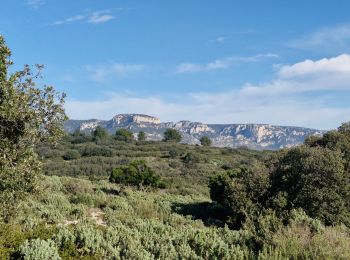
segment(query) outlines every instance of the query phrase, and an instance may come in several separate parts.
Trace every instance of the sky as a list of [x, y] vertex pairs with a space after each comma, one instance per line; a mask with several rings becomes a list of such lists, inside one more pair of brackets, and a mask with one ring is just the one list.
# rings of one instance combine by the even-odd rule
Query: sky
[[260, 123], [309, 127], [326, 130], [335, 128], [343, 122], [350, 121], [350, 0], [297, 0], [291, 1], [269, 0], [219, 0], [157, 0], [129, 0], [3, 0], [0, 7], [0, 34], [4, 35], [7, 43], [12, 50], [13, 70], [21, 69], [24, 64], [45, 64], [44, 77], [39, 83], [53, 85], [58, 90], [67, 94], [65, 108], [71, 119], [111, 119], [115, 114], [138, 113], [159, 117], [163, 122], [170, 121], [188, 120], [209, 123]]

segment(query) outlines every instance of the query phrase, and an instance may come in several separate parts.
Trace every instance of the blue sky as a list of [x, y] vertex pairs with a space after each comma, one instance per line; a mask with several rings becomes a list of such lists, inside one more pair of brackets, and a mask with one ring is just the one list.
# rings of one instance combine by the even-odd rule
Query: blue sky
[[24, 64], [45, 64], [44, 82], [68, 94], [66, 109], [69, 116], [76, 119], [98, 118], [106, 120], [119, 113], [142, 113], [160, 117], [162, 121], [190, 120], [211, 123], [263, 123], [283, 125], [294, 125], [325, 129], [335, 128], [342, 122], [350, 120], [350, 21], [348, 13], [350, 9], [350, 1], [340, 0], [334, 1], [281, 1], [187, 0], [129, 1], [107, 0], [11, 0], [2, 2], [0, 13], [0, 33], [4, 35], [13, 52], [16, 70]]

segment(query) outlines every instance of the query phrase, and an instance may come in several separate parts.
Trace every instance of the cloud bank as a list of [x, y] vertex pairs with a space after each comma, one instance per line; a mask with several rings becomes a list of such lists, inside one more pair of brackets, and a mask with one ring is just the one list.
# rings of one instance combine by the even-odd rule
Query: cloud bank
[[[290, 65], [282, 65], [277, 72], [275, 79], [270, 82], [253, 85], [246, 84], [230, 91], [215, 93], [188, 93], [171, 101], [161, 96], [133, 96], [117, 94], [110, 95], [104, 100], [85, 101], [69, 100], [66, 105], [67, 111], [71, 118], [80, 119], [94, 118], [107, 119], [118, 113], [143, 113], [159, 117], [164, 121], [172, 121], [185, 120], [200, 121], [208, 123], [265, 123], [281, 125], [293, 125], [311, 127], [322, 129], [329, 129], [337, 127], [340, 123], [350, 120], [350, 105], [344, 106], [334, 106], [330, 96], [324, 91], [341, 91], [350, 96], [350, 55], [343, 54], [338, 56], [314, 61], [308, 60]], [[311, 97], [308, 93], [312, 93]]]

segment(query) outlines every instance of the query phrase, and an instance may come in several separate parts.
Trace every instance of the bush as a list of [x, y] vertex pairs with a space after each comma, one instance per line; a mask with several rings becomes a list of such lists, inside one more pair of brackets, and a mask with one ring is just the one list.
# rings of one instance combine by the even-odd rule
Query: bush
[[132, 132], [126, 129], [118, 129], [115, 134], [115, 136], [116, 140], [126, 142], [132, 142], [134, 140], [134, 136]]
[[61, 258], [58, 253], [58, 250], [56, 246], [53, 241], [49, 240], [34, 239], [34, 240], [29, 241], [27, 240], [20, 248], [20, 252], [23, 257], [24, 260], [48, 260], [46, 259], [55, 260], [60, 260]]
[[174, 148], [172, 148], [169, 150], [169, 154], [170, 158], [175, 158], [180, 155], [180, 151], [179, 153], [178, 149]]
[[70, 150], [67, 152], [62, 156], [64, 160], [71, 160], [78, 159], [80, 157], [80, 153], [76, 150]]
[[166, 130], [164, 133], [164, 138], [163, 140], [167, 142], [180, 142], [182, 138], [182, 136], [180, 132], [174, 129], [169, 129], [171, 128], [167, 129]]
[[164, 188], [165, 184], [160, 180], [160, 177], [155, 175], [152, 169], [148, 167], [145, 161], [141, 160], [139, 161], [132, 161], [129, 165], [116, 168], [112, 170], [110, 177], [110, 181], [114, 183], [118, 183], [136, 185], [143, 185], [155, 187], [160, 188]]
[[310, 216], [321, 220], [328, 225], [343, 223], [350, 225], [350, 209], [346, 206], [349, 200], [350, 184], [350, 175], [345, 173], [342, 155], [339, 151], [333, 151], [326, 148], [318, 147], [309, 147], [303, 146], [291, 149], [286, 152], [281, 153], [270, 176], [271, 182], [271, 206], [279, 211], [290, 210], [294, 208], [301, 208]]
[[95, 141], [103, 140], [107, 138], [108, 137], [108, 133], [107, 133], [106, 129], [102, 128], [104, 127], [98, 126], [97, 126], [93, 132], [93, 137]]
[[78, 150], [80, 150], [81, 156], [87, 157], [94, 156], [100, 156], [111, 157], [114, 155], [114, 151], [113, 150], [109, 148], [104, 146], [90, 145], [85, 145], [87, 146], [83, 146]]
[[137, 136], [137, 140], [142, 142], [143, 141], [147, 140], [146, 139], [146, 133], [142, 131], [140, 131]]
[[200, 142], [202, 146], [211, 146], [212, 142], [210, 138], [206, 136], [204, 136], [200, 138]]
[[257, 218], [259, 213], [263, 210], [265, 205], [269, 186], [269, 178], [267, 170], [261, 165], [258, 165], [250, 169], [244, 167], [229, 171], [216, 176], [212, 177], [209, 182], [210, 193], [211, 199], [225, 206], [230, 212], [229, 223], [234, 227], [239, 227], [248, 219], [253, 219]]

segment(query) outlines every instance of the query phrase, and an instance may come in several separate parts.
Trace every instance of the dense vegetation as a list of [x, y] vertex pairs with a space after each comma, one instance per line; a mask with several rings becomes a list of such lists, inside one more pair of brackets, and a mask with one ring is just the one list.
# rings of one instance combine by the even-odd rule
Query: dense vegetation
[[350, 259], [350, 124], [345, 124], [321, 137], [309, 137], [302, 146], [275, 152], [210, 147], [210, 139], [202, 139], [202, 146], [180, 145], [181, 133], [168, 129], [164, 134], [164, 141], [156, 142], [146, 141], [146, 136], [140, 132], [136, 141], [132, 133], [125, 129], [118, 130], [114, 135], [109, 135], [101, 126], [91, 133], [76, 132], [64, 136], [58, 143], [53, 142], [62, 134], [58, 126], [65, 117], [62, 107], [63, 98], [56, 98], [53, 88], [36, 89], [32, 75], [28, 68], [12, 77], [7, 74], [9, 51], [0, 37], [0, 149], [0, 194], [1, 198], [0, 239], [0, 259], [198, 259]]

